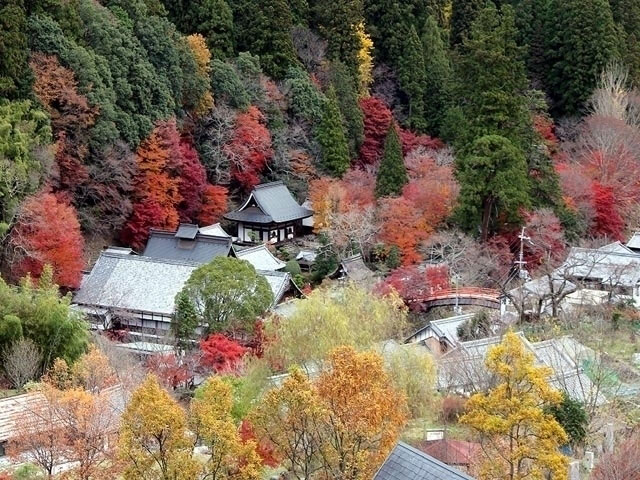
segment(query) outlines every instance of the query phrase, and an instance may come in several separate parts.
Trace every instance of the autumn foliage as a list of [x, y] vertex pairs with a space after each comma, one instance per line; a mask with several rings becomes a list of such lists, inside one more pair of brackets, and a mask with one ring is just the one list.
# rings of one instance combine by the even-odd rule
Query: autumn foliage
[[379, 291], [384, 294], [394, 290], [406, 301], [424, 298], [437, 293], [438, 291], [445, 290], [450, 288], [450, 273], [447, 265], [428, 265], [422, 266], [408, 265], [410, 266], [401, 267], [391, 272], [391, 273], [379, 287]]
[[208, 184], [204, 189], [202, 193], [202, 205], [198, 217], [198, 221], [203, 225], [210, 225], [219, 221], [223, 214], [228, 211], [228, 188], [221, 186]]
[[595, 181], [592, 186], [594, 210], [595, 211], [594, 222], [592, 229], [593, 234], [616, 240], [621, 240], [624, 227], [624, 222], [617, 207], [616, 200], [613, 189], [605, 186]]
[[247, 351], [243, 346], [221, 334], [214, 334], [199, 343], [203, 355], [202, 364], [213, 369], [215, 372], [220, 373], [234, 371], [240, 366], [243, 357]]
[[364, 140], [361, 146], [359, 161], [362, 165], [372, 165], [377, 163], [381, 157], [387, 133], [392, 120], [392, 113], [385, 103], [380, 99], [376, 97], [367, 97], [360, 100], [360, 106], [364, 115]]
[[22, 208], [11, 236], [10, 243], [14, 258], [11, 266], [13, 278], [20, 278], [28, 273], [38, 279], [45, 264], [50, 264], [53, 269], [55, 282], [62, 286], [74, 288], [79, 286], [84, 265], [83, 252], [84, 242], [74, 208], [64, 200], [51, 193], [43, 192], [26, 200]]
[[239, 113], [236, 118], [233, 136], [230, 142], [224, 146], [224, 151], [231, 163], [231, 177], [242, 189], [249, 190], [260, 182], [260, 175], [273, 155], [271, 143], [271, 135], [265, 124], [264, 116], [257, 107], [252, 106], [245, 112]]

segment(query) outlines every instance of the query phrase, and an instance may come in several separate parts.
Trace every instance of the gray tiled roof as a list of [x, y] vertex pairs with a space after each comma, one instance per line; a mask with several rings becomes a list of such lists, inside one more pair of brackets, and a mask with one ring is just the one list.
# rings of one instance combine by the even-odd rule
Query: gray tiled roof
[[366, 265], [361, 255], [357, 254], [342, 260], [340, 264], [343, 272], [349, 279], [358, 282], [364, 281], [373, 278], [374, 274]]
[[374, 480], [474, 480], [473, 478], [462, 472], [439, 461], [429, 455], [400, 441], [394, 448], [374, 477]]
[[175, 235], [177, 238], [193, 240], [196, 236], [199, 229], [197, 225], [193, 224], [183, 224], [185, 223], [179, 225], [179, 227]]
[[314, 213], [312, 211], [299, 205], [283, 182], [279, 181], [256, 186], [247, 200], [239, 210], [225, 214], [226, 219], [251, 223], [280, 223], [297, 220], [309, 217]]
[[236, 258], [248, 261], [257, 270], [268, 270], [270, 271], [283, 269], [287, 264], [275, 257], [264, 244], [261, 244], [256, 246], [247, 248], [234, 248]]
[[146, 257], [203, 263], [207, 263], [216, 257], [221, 256], [228, 256], [231, 249], [231, 245], [232, 241], [230, 237], [218, 237], [196, 233], [193, 239], [178, 238], [173, 232], [169, 232], [156, 230], [152, 230], [143, 255]]

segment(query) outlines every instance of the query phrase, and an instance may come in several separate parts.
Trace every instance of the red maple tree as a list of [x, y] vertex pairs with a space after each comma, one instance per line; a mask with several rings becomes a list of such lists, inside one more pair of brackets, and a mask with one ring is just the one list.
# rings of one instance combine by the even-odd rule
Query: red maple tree
[[380, 293], [386, 293], [393, 289], [407, 302], [416, 299], [422, 299], [443, 290], [450, 289], [450, 273], [447, 265], [442, 264], [440, 265], [412, 265], [400, 267], [393, 271], [378, 288]]
[[256, 443], [256, 451], [260, 457], [262, 464], [273, 468], [278, 466], [280, 462], [276, 454], [275, 446], [264, 440], [263, 441], [259, 441], [254, 431], [252, 424], [247, 420], [242, 420], [239, 430], [240, 439], [244, 443], [252, 441]]
[[394, 245], [398, 247], [402, 254], [402, 261], [403, 265], [408, 265], [420, 261], [421, 257], [417, 251], [417, 247], [422, 241], [427, 239], [433, 229], [427, 224], [422, 212], [417, 210], [411, 201], [403, 197], [383, 199], [380, 203], [380, 217], [382, 224], [382, 229], [380, 235], [380, 240], [390, 246]]
[[593, 182], [592, 186], [594, 209], [595, 210], [594, 223], [592, 227], [592, 232], [594, 235], [601, 236], [616, 240], [622, 240], [622, 234], [624, 227], [624, 222], [620, 214], [612, 188], [601, 184], [598, 182]]
[[364, 115], [364, 139], [360, 149], [359, 162], [363, 165], [373, 165], [377, 163], [381, 157], [384, 146], [384, 142], [392, 120], [392, 113], [386, 104], [379, 98], [373, 96], [360, 99], [360, 106]]
[[202, 206], [198, 216], [199, 222], [203, 225], [210, 225], [219, 221], [228, 210], [228, 188], [221, 186], [207, 184], [202, 193]]
[[211, 368], [218, 373], [235, 371], [240, 365], [243, 357], [247, 352], [248, 349], [242, 346], [237, 342], [228, 338], [221, 334], [213, 334], [200, 342], [200, 348], [203, 354], [202, 361], [203, 365]]
[[38, 279], [45, 264], [50, 264], [53, 269], [55, 282], [62, 286], [73, 288], [79, 287], [84, 265], [83, 253], [84, 243], [75, 209], [66, 200], [48, 192], [42, 192], [27, 199], [22, 206], [10, 239], [11, 250], [14, 254], [11, 271], [14, 278], [19, 278], [28, 273]]

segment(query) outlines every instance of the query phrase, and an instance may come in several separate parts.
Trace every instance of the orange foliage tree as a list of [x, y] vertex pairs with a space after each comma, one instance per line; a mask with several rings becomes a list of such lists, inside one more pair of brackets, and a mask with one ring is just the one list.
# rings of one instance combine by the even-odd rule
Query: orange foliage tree
[[385, 244], [398, 247], [402, 254], [402, 261], [404, 265], [418, 262], [421, 258], [417, 250], [418, 244], [427, 239], [433, 230], [427, 223], [421, 211], [417, 210], [414, 203], [403, 197], [398, 198], [385, 198], [380, 203], [380, 217], [382, 224], [380, 238]]
[[249, 190], [260, 182], [260, 175], [273, 156], [270, 133], [265, 124], [265, 118], [261, 111], [255, 106], [251, 106], [248, 110], [237, 115], [235, 123], [235, 129], [231, 141], [224, 146], [224, 153], [230, 159], [231, 167], [231, 177], [243, 190]]
[[228, 208], [228, 189], [225, 187], [217, 185], [207, 185], [204, 190], [202, 196], [202, 206], [198, 218], [199, 222], [204, 225], [209, 225], [219, 221], [223, 214], [227, 212]]
[[14, 278], [20, 278], [29, 273], [32, 277], [39, 278], [45, 264], [50, 264], [53, 270], [55, 283], [62, 286], [74, 288], [79, 286], [84, 265], [83, 254], [84, 243], [75, 209], [64, 200], [51, 193], [43, 192], [25, 200], [10, 238], [10, 246], [13, 257], [11, 271]]

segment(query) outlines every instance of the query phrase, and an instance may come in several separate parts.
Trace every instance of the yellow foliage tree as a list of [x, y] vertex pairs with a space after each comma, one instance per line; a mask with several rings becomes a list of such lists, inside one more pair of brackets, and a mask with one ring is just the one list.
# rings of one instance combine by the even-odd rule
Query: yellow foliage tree
[[117, 378], [115, 372], [111, 366], [106, 355], [95, 346], [91, 345], [88, 352], [82, 355], [73, 365], [71, 369], [72, 380], [74, 384], [92, 392], [96, 392], [108, 387], [115, 385], [117, 382]]
[[358, 67], [358, 84], [360, 97], [365, 97], [369, 96], [369, 88], [373, 80], [373, 58], [371, 53], [373, 48], [373, 42], [365, 30], [364, 23], [359, 23], [356, 28], [356, 34], [360, 44], [360, 48], [357, 55]]
[[337, 480], [369, 480], [394, 446], [407, 417], [407, 409], [405, 397], [396, 391], [384, 368], [383, 358], [375, 352], [357, 352], [354, 348], [345, 346], [336, 349], [330, 354], [329, 367], [313, 384], [299, 369], [294, 369], [282, 386], [267, 393], [263, 401], [255, 408], [250, 417], [258, 435], [270, 441], [285, 460], [290, 472], [298, 479], [318, 478]]
[[256, 450], [256, 445], [254, 441], [242, 442], [232, 416], [233, 398], [231, 385], [218, 377], [211, 377], [197, 392], [190, 405], [190, 422], [191, 428], [201, 442], [208, 447], [209, 451], [203, 470], [204, 478], [212, 480], [255, 480], [261, 478], [261, 460]]
[[534, 365], [534, 355], [526, 350], [524, 344], [514, 332], [508, 332], [501, 343], [488, 351], [486, 366], [498, 379], [498, 385], [487, 393], [474, 394], [467, 403], [467, 412], [460, 421], [474, 429], [479, 435], [486, 459], [480, 467], [480, 478], [490, 480], [506, 479], [513, 480], [545, 480], [550, 473], [553, 479], [560, 480], [567, 478], [567, 459], [559, 451], [559, 447], [568, 441], [568, 437], [558, 422], [544, 411], [544, 407], [560, 403], [563, 397], [547, 383], [551, 369]]
[[407, 419], [407, 406], [405, 397], [396, 391], [384, 368], [383, 358], [375, 352], [357, 352], [351, 347], [340, 347], [332, 352], [330, 360], [330, 369], [322, 374], [317, 381], [316, 386], [318, 393], [327, 409], [327, 418], [321, 428], [323, 440], [321, 448], [325, 472], [329, 478], [337, 480], [370, 480], [395, 444]]
[[185, 412], [181, 408], [160, 385], [156, 377], [150, 374], [134, 393], [122, 417], [118, 450], [120, 459], [125, 463], [123, 476], [124, 480], [191, 480], [198, 477], [201, 467], [192, 457], [194, 442], [189, 437]]
[[280, 455], [291, 472], [299, 479], [310, 479], [321, 467], [320, 454], [320, 441], [317, 428], [327, 413], [312, 384], [304, 373], [298, 368], [294, 367], [281, 387], [267, 392], [262, 400], [250, 414], [249, 418], [257, 435], [274, 445]]
[[[202, 35], [198, 34], [188, 35], [186, 39], [196, 61], [198, 74], [207, 79], [210, 79], [211, 65], [211, 54]], [[204, 114], [213, 108], [214, 100], [211, 92], [207, 90], [200, 99], [195, 112], [198, 116]]]
[[306, 298], [297, 302], [295, 312], [285, 321], [271, 321], [266, 324], [267, 335], [275, 340], [269, 344], [266, 352], [267, 358], [274, 363], [282, 363], [286, 368], [295, 364], [306, 367], [326, 358], [332, 350], [342, 345], [350, 345], [360, 349], [370, 348], [374, 343], [388, 339], [401, 337], [407, 328], [407, 311], [401, 298], [395, 294], [381, 297], [354, 285], [348, 285], [339, 290], [317, 289]]

